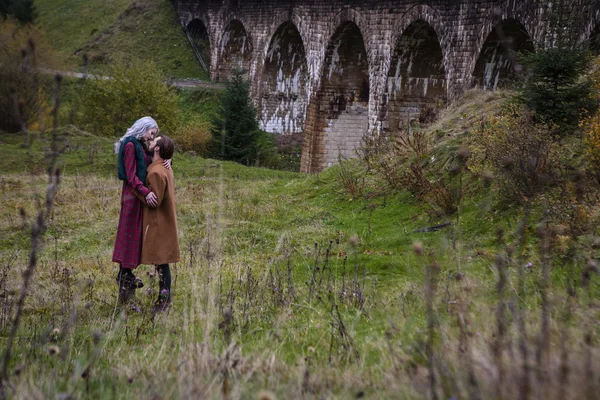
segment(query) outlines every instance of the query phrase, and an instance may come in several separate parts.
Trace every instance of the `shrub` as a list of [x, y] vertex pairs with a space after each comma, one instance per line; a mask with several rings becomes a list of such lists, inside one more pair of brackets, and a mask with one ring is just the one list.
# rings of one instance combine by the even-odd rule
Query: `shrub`
[[435, 214], [452, 215], [458, 210], [458, 205], [461, 199], [461, 187], [454, 187], [461, 184], [459, 179], [454, 179], [463, 172], [464, 160], [458, 163], [452, 161], [448, 163], [453, 165], [449, 168], [433, 163], [432, 144], [425, 130], [421, 129], [418, 124], [392, 133], [388, 137], [365, 138], [361, 152], [363, 159], [366, 163], [368, 170], [377, 175], [387, 183], [388, 190], [395, 191], [407, 190], [418, 199], [424, 201]]
[[48, 89], [52, 83], [52, 76], [48, 74], [41, 74], [38, 69], [43, 68], [51, 69], [56, 67], [56, 57], [51, 47], [39, 30], [29, 25], [22, 25], [12, 18], [0, 22], [0, 131], [15, 132], [21, 130], [21, 121], [28, 127], [38, 119], [38, 111], [42, 116], [50, 101], [47, 95]]
[[182, 151], [191, 151], [202, 157], [207, 157], [210, 153], [211, 138], [209, 123], [198, 119], [194, 119], [172, 135], [177, 144], [178, 148]]
[[534, 122], [531, 112], [514, 103], [509, 103], [501, 113], [483, 121], [479, 130], [475, 130], [472, 146], [472, 156], [469, 162], [469, 168], [476, 173], [482, 173], [487, 170], [493, 173], [500, 188], [500, 193], [502, 197], [510, 202], [525, 203], [533, 199], [537, 194], [542, 193], [551, 183], [556, 183], [559, 152], [559, 145], [549, 132], [554, 128]]
[[90, 131], [100, 135], [116, 137], [122, 135], [131, 124], [139, 118], [146, 115], [151, 116], [157, 121], [161, 130], [168, 132], [175, 132], [179, 121], [176, 92], [164, 83], [164, 77], [153, 63], [136, 61], [131, 63], [117, 62], [109, 72], [110, 78], [94, 77], [87, 79], [83, 87], [80, 114], [80, 124]]
[[234, 161], [248, 165], [253, 165], [258, 161], [259, 145], [261, 135], [258, 124], [256, 111], [250, 100], [248, 83], [242, 78], [243, 70], [233, 70], [232, 79], [228, 83], [222, 96], [218, 111], [212, 119], [211, 133], [213, 137], [212, 150], [214, 157], [222, 159]]
[[281, 166], [281, 156], [275, 143], [275, 138], [274, 134], [260, 130], [256, 143], [257, 154], [256, 155], [256, 166], [260, 166], [273, 169], [279, 169]]

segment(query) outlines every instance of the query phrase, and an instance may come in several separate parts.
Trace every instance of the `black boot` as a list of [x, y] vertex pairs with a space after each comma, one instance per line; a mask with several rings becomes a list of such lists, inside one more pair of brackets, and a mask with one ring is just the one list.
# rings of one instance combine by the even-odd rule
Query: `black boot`
[[130, 268], [123, 268], [121, 267], [117, 276], [116, 281], [119, 289], [118, 300], [120, 304], [124, 304], [129, 302], [135, 299], [135, 289], [143, 287], [143, 283], [140, 278], [135, 277]]
[[163, 311], [170, 305], [171, 297], [171, 274], [169, 264], [163, 264], [161, 265], [157, 265], [156, 268], [158, 274], [159, 280], [159, 294], [158, 299], [156, 303], [155, 309], [158, 311]]
[[118, 274], [116, 279], [117, 283], [120, 287], [127, 287], [133, 289], [138, 289], [143, 287], [144, 285], [142, 280], [134, 275], [131, 268], [123, 268], [121, 267]]
[[135, 289], [130, 286], [131, 277], [128, 275], [132, 273], [128, 269], [120, 268], [119, 272], [116, 279], [118, 287], [118, 303], [123, 305], [131, 301], [135, 298]]

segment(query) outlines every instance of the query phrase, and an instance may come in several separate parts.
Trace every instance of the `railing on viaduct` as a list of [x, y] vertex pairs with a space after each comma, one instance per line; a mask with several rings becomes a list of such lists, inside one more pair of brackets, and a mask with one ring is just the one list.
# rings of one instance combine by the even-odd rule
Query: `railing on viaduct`
[[[492, 90], [514, 77], [516, 68], [514, 52], [533, 51], [553, 37], [549, 19], [553, 4], [544, 0], [431, 0], [428, 5], [406, 0], [181, 0], [173, 2], [183, 23], [200, 43], [210, 61], [210, 74], [213, 81], [227, 80], [235, 66], [247, 69], [253, 98], [264, 130], [284, 135], [300, 136], [303, 144], [301, 170], [307, 172], [318, 171], [336, 162], [339, 156], [352, 157], [366, 135], [386, 134], [399, 130], [407, 119], [425, 119], [441, 105], [458, 97], [467, 89], [475, 85]], [[574, 27], [582, 41], [600, 38], [600, 0], [574, 0], [568, 1], [564, 12], [571, 13], [577, 22]]]

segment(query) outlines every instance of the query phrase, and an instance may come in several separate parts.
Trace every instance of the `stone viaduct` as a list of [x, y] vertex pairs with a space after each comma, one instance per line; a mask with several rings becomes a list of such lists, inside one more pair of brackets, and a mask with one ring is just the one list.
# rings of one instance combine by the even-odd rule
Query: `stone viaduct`
[[[475, 86], [494, 89], [518, 71], [513, 51], [532, 51], [552, 39], [551, 11], [553, 4], [545, 0], [175, 0], [174, 5], [184, 26], [204, 42], [210, 56], [210, 74], [213, 81], [227, 80], [234, 66], [247, 70], [253, 100], [257, 108], [262, 129], [302, 143], [301, 170], [305, 172], [319, 171], [335, 163], [339, 156], [352, 157], [365, 136], [383, 135], [399, 130], [408, 119], [424, 119], [439, 106], [460, 97], [465, 90]], [[580, 41], [600, 38], [600, 0], [566, 0], [567, 8], [576, 14], [578, 23], [573, 27]]]

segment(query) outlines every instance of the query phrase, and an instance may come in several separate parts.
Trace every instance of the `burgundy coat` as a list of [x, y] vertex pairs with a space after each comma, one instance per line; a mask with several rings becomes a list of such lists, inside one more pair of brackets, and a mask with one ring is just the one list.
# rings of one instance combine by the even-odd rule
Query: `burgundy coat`
[[[139, 179], [136, 175], [136, 168], [135, 149], [134, 144], [130, 142], [125, 145], [123, 154], [127, 180], [123, 182], [120, 215], [112, 261], [118, 263], [124, 268], [135, 268], [140, 264], [142, 243], [143, 202], [133, 193], [134, 189], [145, 197], [150, 191]], [[146, 163], [149, 164], [152, 160], [146, 156]]]

